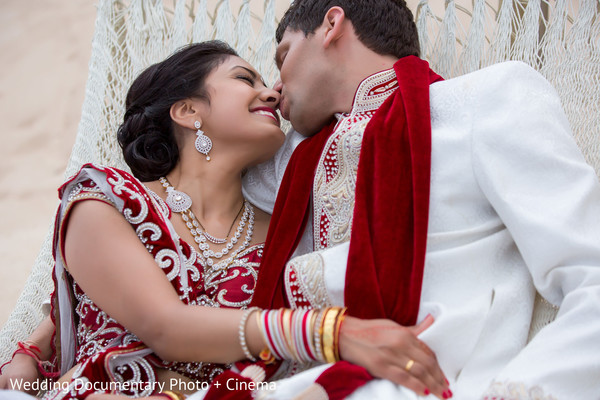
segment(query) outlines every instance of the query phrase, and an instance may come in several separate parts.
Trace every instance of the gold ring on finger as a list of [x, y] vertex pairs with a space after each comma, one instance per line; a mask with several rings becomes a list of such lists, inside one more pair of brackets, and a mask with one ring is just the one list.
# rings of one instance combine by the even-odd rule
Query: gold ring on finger
[[410, 371], [414, 364], [414, 360], [412, 359], [410, 359], [407, 363], [405, 367], [405, 369], [408, 373]]

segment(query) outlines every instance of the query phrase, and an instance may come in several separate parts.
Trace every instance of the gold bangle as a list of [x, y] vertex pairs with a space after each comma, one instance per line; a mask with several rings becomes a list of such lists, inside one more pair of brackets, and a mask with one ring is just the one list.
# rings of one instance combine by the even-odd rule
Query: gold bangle
[[336, 360], [337, 362], [341, 359], [339, 351], [339, 341], [341, 326], [346, 314], [347, 308], [345, 307], [338, 313], [335, 326], [334, 337], [334, 352]]
[[326, 313], [323, 324], [323, 334], [322, 338], [323, 352], [326, 362], [331, 363], [335, 362], [336, 360], [334, 349], [334, 334], [336, 318], [340, 311], [340, 307], [331, 307]]
[[290, 355], [293, 359], [298, 360], [298, 356], [295, 352], [295, 348], [293, 345], [291, 330], [291, 309], [280, 309], [281, 315], [280, 320], [281, 318], [282, 331], [283, 335], [283, 339], [288, 348]]
[[160, 393], [164, 395], [165, 395], [172, 400], [185, 400], [186, 398], [182, 393], [168, 390], [165, 390]]

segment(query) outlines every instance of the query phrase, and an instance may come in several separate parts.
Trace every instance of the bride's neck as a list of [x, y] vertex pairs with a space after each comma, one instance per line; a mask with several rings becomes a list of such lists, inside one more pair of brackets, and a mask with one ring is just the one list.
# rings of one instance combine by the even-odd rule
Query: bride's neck
[[192, 200], [192, 207], [194, 212], [200, 220], [210, 224], [211, 220], [217, 222], [223, 220], [229, 221], [232, 215], [237, 214], [243, 201], [243, 197], [241, 189], [241, 172], [223, 165], [216, 160], [206, 161], [202, 159], [200, 165], [187, 165], [183, 162], [179, 163], [166, 177], [175, 189], [186, 193]]

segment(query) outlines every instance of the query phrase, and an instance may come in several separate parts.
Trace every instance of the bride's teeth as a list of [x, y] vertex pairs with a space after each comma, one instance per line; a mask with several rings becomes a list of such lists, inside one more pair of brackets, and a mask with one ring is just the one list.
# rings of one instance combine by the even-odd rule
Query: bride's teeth
[[272, 113], [266, 111], [260, 110], [256, 111], [256, 113], [260, 115], [273, 116]]

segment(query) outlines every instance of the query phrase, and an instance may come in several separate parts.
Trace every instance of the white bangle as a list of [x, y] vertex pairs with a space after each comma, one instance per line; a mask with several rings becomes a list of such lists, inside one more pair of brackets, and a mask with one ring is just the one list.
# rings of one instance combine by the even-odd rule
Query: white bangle
[[260, 307], [251, 307], [244, 312], [240, 321], [239, 330], [239, 338], [241, 347], [247, 359], [251, 360], [251, 361], [255, 362], [257, 361], [250, 351], [247, 345], [246, 338], [245, 329], [247, 320], [250, 315], [255, 311], [260, 310]]
[[320, 361], [324, 363], [327, 363], [323, 354], [322, 349], [322, 335], [321, 326], [323, 322], [325, 315], [327, 309], [323, 309], [319, 311], [316, 319], [313, 333], [314, 335], [314, 346], [316, 351], [317, 361]]

